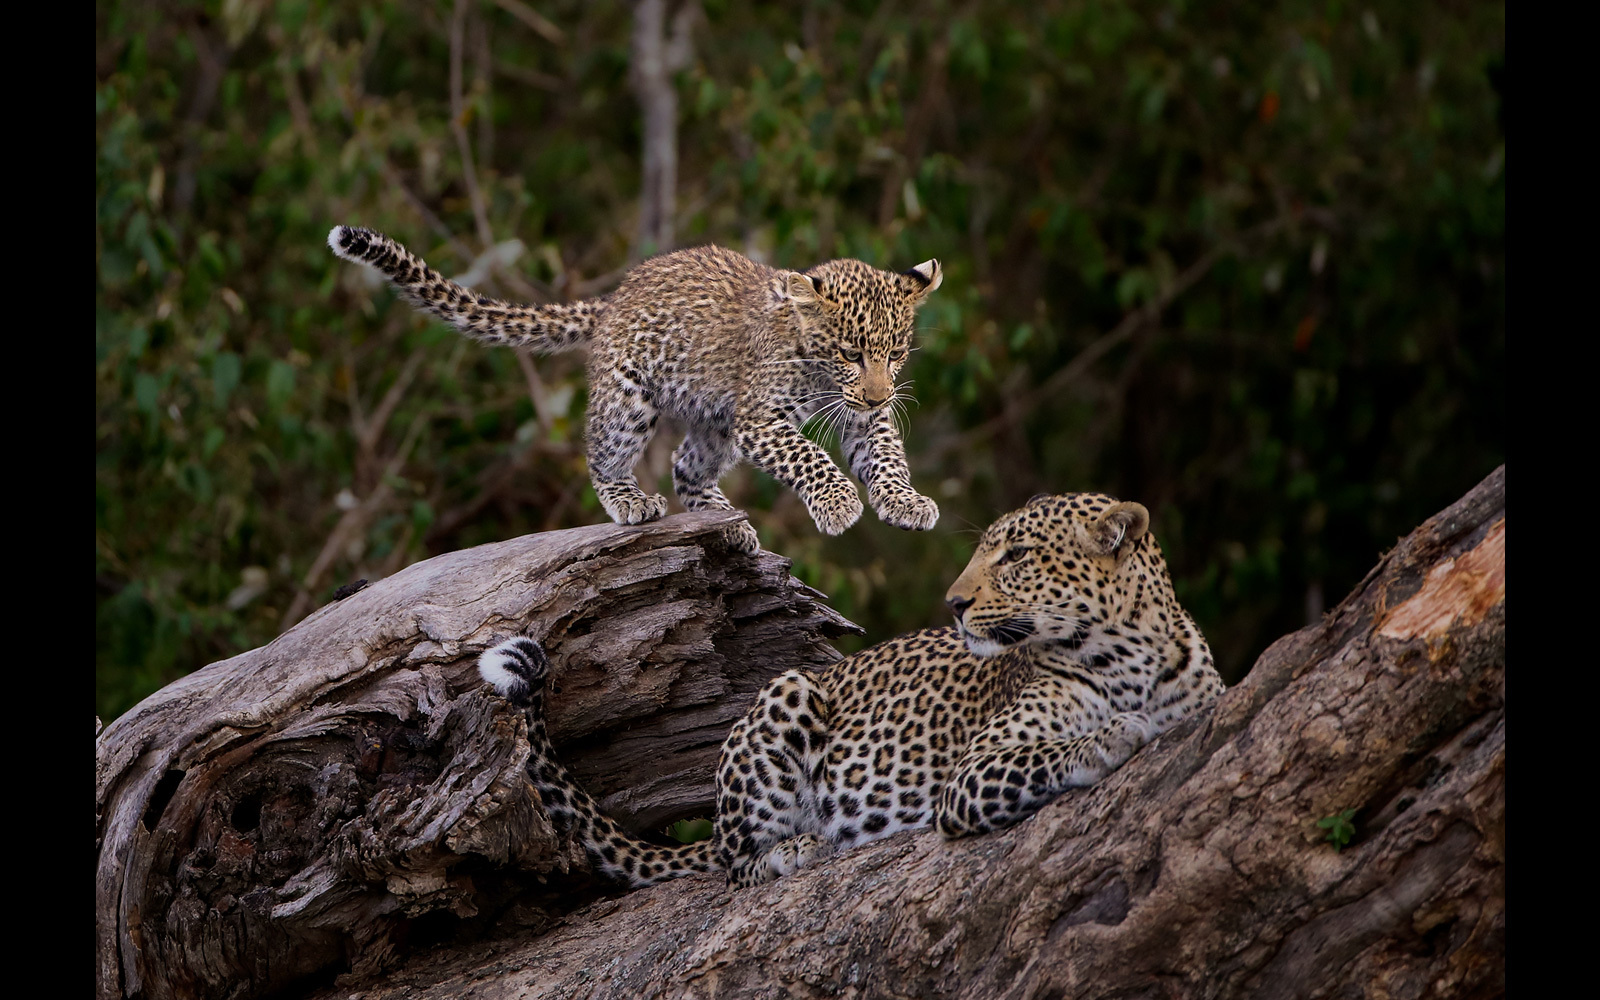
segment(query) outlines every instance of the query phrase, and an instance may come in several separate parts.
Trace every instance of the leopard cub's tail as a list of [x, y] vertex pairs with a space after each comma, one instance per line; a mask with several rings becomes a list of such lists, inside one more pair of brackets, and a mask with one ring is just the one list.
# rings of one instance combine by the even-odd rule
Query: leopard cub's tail
[[415, 306], [442, 319], [470, 338], [549, 354], [585, 346], [604, 307], [603, 298], [530, 307], [482, 296], [440, 274], [398, 242], [382, 234], [360, 227], [336, 226], [329, 232], [328, 245], [338, 257], [377, 268]]
[[693, 872], [722, 871], [713, 856], [711, 840], [676, 846], [660, 846], [640, 839], [617, 824], [559, 762], [547, 734], [543, 695], [550, 664], [541, 646], [531, 638], [517, 637], [498, 644], [479, 656], [479, 675], [507, 700], [526, 709], [530, 746], [529, 772], [551, 817], [576, 834], [599, 869], [607, 875], [637, 886], [651, 885]]

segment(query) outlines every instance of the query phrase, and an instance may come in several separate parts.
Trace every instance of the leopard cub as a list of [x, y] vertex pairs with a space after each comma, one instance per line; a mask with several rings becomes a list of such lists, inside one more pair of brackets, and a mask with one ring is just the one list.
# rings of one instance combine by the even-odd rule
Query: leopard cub
[[748, 715], [734, 724], [720, 752], [713, 840], [673, 847], [650, 845], [618, 826], [559, 763], [546, 735], [542, 696], [549, 662], [534, 639], [515, 638], [482, 654], [479, 673], [503, 696], [529, 708], [530, 772], [552, 817], [572, 831], [604, 873], [643, 886], [694, 871], [725, 871], [734, 887], [752, 886], [798, 870], [844, 848], [930, 824], [948, 838], [1000, 829], [1027, 817], [1067, 789], [1098, 783], [1161, 732], [1211, 705], [1224, 690], [1205, 639], [1177, 600], [1145, 507], [1099, 494], [1040, 496], [987, 528], [968, 566], [946, 593], [956, 626], [930, 629], [874, 645], [817, 672], [787, 671], [768, 683]]
[[[339, 226], [330, 231], [328, 244], [339, 257], [376, 268], [412, 303], [475, 339], [547, 354], [588, 347], [587, 451], [590, 476], [601, 504], [616, 523], [641, 524], [665, 515], [666, 499], [641, 490], [633, 471], [662, 413], [683, 420], [688, 432], [673, 457], [674, 490], [687, 510], [732, 509], [717, 482], [740, 458], [752, 462], [797, 492], [820, 530], [835, 536], [855, 523], [863, 509], [857, 490], [824, 450], [800, 431], [814, 417], [836, 428], [850, 469], [867, 489], [867, 499], [882, 521], [905, 529], [928, 530], [938, 521], [937, 503], [912, 489], [903, 443], [893, 418], [905, 384], [895, 380], [911, 349], [914, 311], [943, 280], [937, 259], [896, 274], [850, 259], [831, 260], [802, 272], [774, 269], [716, 245], [679, 250], [646, 260], [633, 268], [613, 293], [573, 303], [519, 305], [484, 297], [440, 275], [396, 241], [367, 229]], [[759, 545], [754, 529], [745, 522], [728, 531], [730, 542], [750, 552]]]

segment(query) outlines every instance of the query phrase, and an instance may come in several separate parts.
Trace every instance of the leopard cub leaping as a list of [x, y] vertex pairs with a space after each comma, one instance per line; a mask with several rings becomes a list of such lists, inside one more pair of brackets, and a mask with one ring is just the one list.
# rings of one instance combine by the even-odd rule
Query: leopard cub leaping
[[644, 886], [692, 871], [725, 870], [735, 888], [770, 881], [843, 848], [930, 824], [951, 838], [1016, 824], [1068, 788], [1096, 784], [1154, 736], [1215, 701], [1223, 688], [1204, 637], [1178, 603], [1144, 506], [1095, 493], [1039, 497], [987, 528], [970, 562], [946, 595], [956, 626], [926, 630], [870, 647], [817, 672], [790, 671], [770, 681], [747, 716], [735, 723], [721, 750], [713, 840], [675, 847], [648, 845], [608, 818], [556, 760], [545, 731], [542, 692], [548, 665], [541, 647], [529, 638], [512, 639], [482, 654], [479, 671], [503, 696], [529, 707], [530, 771], [552, 815], [573, 830], [604, 873]]
[[[330, 232], [328, 244], [339, 257], [376, 268], [412, 303], [475, 339], [546, 354], [589, 347], [586, 443], [589, 472], [597, 497], [615, 523], [636, 524], [656, 520], [667, 512], [665, 497], [642, 490], [633, 471], [663, 414], [683, 421], [688, 433], [673, 456], [673, 488], [687, 510], [733, 509], [717, 483], [742, 458], [796, 490], [820, 531], [836, 536], [855, 523], [864, 508], [857, 491], [823, 448], [800, 432], [813, 418], [837, 428], [847, 462], [881, 521], [909, 530], [928, 530], [938, 521], [937, 503], [914, 491], [894, 415], [906, 384], [895, 381], [910, 352], [915, 311], [943, 280], [937, 259], [897, 273], [847, 258], [824, 262], [802, 272], [774, 269], [723, 247], [703, 246], [665, 253], [635, 265], [613, 293], [573, 303], [522, 305], [490, 299], [445, 278], [397, 242], [371, 230], [340, 226]], [[727, 531], [734, 547], [754, 552], [759, 538], [747, 523]]]

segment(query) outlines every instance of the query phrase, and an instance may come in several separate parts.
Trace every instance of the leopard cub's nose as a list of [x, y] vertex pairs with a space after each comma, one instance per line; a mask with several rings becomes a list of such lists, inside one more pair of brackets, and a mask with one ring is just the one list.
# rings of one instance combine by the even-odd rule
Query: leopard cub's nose
[[965, 610], [974, 603], [974, 599], [957, 595], [947, 597], [946, 604], [954, 615], [960, 620]]

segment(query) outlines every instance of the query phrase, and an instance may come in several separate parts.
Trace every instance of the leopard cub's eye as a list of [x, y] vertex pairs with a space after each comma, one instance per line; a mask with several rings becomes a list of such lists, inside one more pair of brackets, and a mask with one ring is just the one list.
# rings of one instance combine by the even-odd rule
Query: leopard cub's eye
[[851, 348], [841, 348], [840, 353], [844, 360], [853, 363], [857, 363], [861, 360], [862, 351]]
[[997, 565], [1003, 565], [1014, 561], [1022, 557], [1026, 552], [1030, 551], [1029, 547], [1023, 546], [1012, 546], [1005, 551], [1001, 558], [997, 561]]
[[897, 348], [890, 351], [888, 356], [891, 361], [899, 361], [905, 358], [907, 354], [907, 350], [904, 348]]

